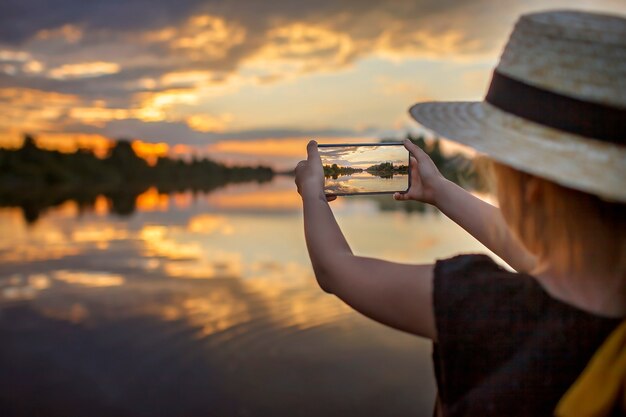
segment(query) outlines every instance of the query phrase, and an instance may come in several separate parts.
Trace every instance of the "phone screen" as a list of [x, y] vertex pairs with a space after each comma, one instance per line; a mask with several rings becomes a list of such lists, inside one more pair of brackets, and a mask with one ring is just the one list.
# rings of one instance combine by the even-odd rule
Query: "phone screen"
[[409, 154], [402, 143], [380, 143], [378, 144], [318, 144], [318, 148], [324, 170], [325, 183], [324, 189], [325, 195], [334, 195], [381, 194], [407, 191], [409, 187]]

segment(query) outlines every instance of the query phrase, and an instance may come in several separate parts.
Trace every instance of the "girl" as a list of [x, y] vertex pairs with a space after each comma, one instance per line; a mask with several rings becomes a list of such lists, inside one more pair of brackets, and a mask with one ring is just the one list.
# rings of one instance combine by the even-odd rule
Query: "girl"
[[308, 159], [296, 167], [296, 183], [303, 202], [305, 237], [312, 265], [320, 287], [372, 319], [434, 341], [434, 365], [439, 390], [438, 413], [445, 416], [552, 415], [559, 400], [577, 378], [597, 349], [626, 316], [626, 91], [626, 18], [588, 13], [559, 11], [524, 15], [518, 21], [494, 74], [485, 101], [476, 103], [422, 103], [411, 107], [411, 115], [421, 124], [450, 139], [472, 146], [490, 159], [500, 208], [485, 203], [443, 178], [427, 155], [409, 140], [411, 187], [406, 193], [393, 195], [396, 200], [416, 200], [433, 204], [516, 270], [510, 273], [483, 255], [462, 255], [427, 265], [408, 265], [355, 256], [337, 225], [323, 191], [323, 170], [315, 142], [308, 143]]

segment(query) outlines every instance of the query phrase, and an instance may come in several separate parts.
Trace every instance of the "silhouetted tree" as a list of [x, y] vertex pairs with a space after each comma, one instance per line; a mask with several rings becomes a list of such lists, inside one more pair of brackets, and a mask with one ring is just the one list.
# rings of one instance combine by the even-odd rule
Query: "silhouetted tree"
[[275, 173], [268, 167], [229, 167], [206, 158], [199, 159], [196, 155], [191, 162], [162, 157], [152, 166], [136, 154], [130, 141], [123, 139], [116, 142], [105, 158], [98, 158], [90, 150], [80, 149], [73, 153], [64, 153], [37, 148], [35, 137], [25, 134], [23, 146], [18, 150], [0, 148], [0, 206], [22, 206], [26, 221], [33, 222], [38, 218], [42, 210], [70, 199], [77, 201], [80, 207], [87, 210], [93, 205], [98, 194], [104, 194], [111, 201], [112, 211], [119, 214], [128, 214], [134, 211], [136, 197], [151, 185], [165, 192], [189, 190], [207, 192], [231, 182], [257, 181], [261, 182], [270, 180]]

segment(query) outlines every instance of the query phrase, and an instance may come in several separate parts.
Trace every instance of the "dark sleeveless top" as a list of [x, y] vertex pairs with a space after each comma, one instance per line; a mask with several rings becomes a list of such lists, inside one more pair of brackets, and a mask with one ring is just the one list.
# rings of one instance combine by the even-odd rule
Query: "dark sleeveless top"
[[463, 255], [437, 262], [434, 271], [433, 303], [438, 337], [433, 356], [439, 393], [436, 414], [446, 416], [551, 416], [559, 400], [580, 374], [596, 350], [621, 320], [597, 316], [552, 298], [533, 277], [508, 271], [500, 267], [485, 255]]

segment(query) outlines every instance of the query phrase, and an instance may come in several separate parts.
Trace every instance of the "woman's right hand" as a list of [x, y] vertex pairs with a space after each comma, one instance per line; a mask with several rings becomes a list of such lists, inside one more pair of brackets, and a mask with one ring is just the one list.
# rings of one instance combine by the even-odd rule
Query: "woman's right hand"
[[393, 195], [394, 199], [399, 201], [414, 200], [435, 205], [437, 205], [437, 196], [446, 183], [446, 179], [441, 174], [432, 160], [424, 151], [408, 139], [404, 139], [404, 145], [411, 155], [409, 166], [411, 185], [407, 192], [401, 193], [398, 192]]

